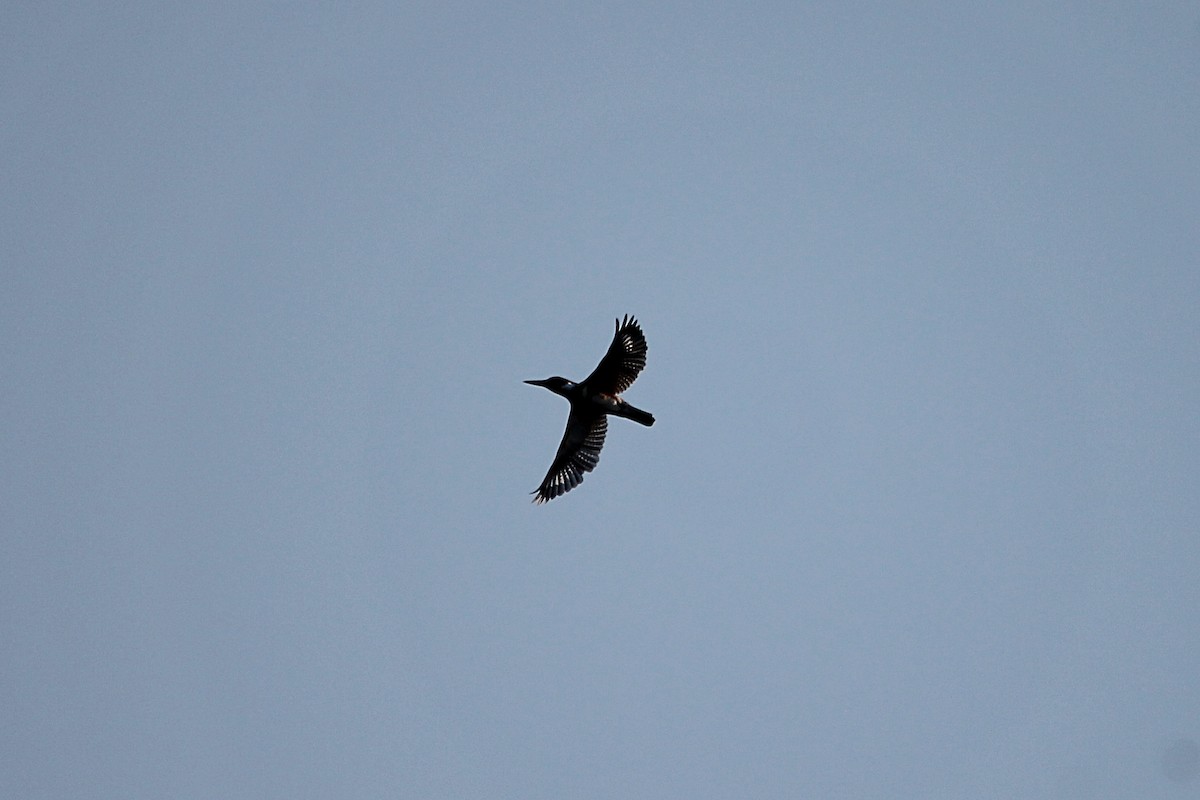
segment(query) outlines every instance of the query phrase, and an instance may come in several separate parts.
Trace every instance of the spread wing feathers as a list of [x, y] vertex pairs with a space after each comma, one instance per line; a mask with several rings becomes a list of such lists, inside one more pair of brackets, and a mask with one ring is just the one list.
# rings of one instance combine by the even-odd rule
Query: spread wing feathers
[[607, 430], [607, 417], [603, 414], [592, 415], [572, 410], [568, 419], [566, 429], [555, 458], [540, 486], [535, 492], [534, 503], [541, 504], [564, 494], [579, 485], [583, 480], [584, 473], [592, 471], [598, 463]]
[[607, 352], [593, 372], [585, 379], [584, 384], [596, 391], [614, 395], [619, 394], [629, 388], [646, 364], [647, 346], [646, 339], [636, 319], [626, 314], [624, 320], [617, 320], [614, 338]]

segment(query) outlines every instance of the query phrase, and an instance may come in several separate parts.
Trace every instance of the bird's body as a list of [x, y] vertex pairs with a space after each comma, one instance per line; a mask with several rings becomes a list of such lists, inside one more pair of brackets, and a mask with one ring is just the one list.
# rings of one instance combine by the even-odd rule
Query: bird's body
[[618, 320], [613, 341], [597, 368], [582, 382], [576, 383], [560, 377], [524, 382], [546, 388], [568, 400], [571, 407], [566, 429], [553, 463], [535, 494], [534, 502], [541, 504], [566, 493], [582, 482], [584, 473], [591, 471], [597, 465], [607, 430], [607, 416], [620, 416], [650, 427], [655, 421], [652, 415], [627, 403], [620, 396], [634, 381], [645, 365], [647, 349], [645, 338], [636, 320], [628, 315], [622, 320]]

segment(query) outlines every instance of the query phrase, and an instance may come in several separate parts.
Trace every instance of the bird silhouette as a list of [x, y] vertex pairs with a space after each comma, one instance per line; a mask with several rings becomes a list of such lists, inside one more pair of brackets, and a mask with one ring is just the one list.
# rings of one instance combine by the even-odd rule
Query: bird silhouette
[[528, 384], [543, 387], [567, 399], [571, 404], [566, 429], [555, 457], [541, 484], [534, 492], [534, 503], [541, 504], [564, 494], [583, 482], [584, 473], [592, 471], [596, 467], [606, 437], [608, 415], [622, 417], [646, 426], [654, 425], [655, 419], [651, 414], [627, 403], [618, 395], [630, 387], [646, 364], [647, 344], [642, 330], [634, 317], [626, 315], [623, 320], [617, 320], [613, 341], [598, 365], [588, 377], [578, 384], [558, 376], [540, 380], [526, 380]]

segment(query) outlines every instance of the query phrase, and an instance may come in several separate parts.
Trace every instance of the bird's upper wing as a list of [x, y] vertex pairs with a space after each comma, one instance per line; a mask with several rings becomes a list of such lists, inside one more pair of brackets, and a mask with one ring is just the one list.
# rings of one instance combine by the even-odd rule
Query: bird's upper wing
[[645, 337], [636, 319], [626, 314], [624, 320], [617, 320], [614, 338], [607, 352], [593, 372], [585, 379], [584, 384], [593, 389], [608, 394], [618, 394], [629, 388], [646, 364], [647, 345]]
[[607, 418], [603, 413], [591, 414], [574, 410], [569, 415], [565, 432], [554, 460], [541, 484], [535, 492], [534, 502], [540, 504], [564, 494], [582, 483], [584, 473], [591, 471], [597, 465], [607, 430]]

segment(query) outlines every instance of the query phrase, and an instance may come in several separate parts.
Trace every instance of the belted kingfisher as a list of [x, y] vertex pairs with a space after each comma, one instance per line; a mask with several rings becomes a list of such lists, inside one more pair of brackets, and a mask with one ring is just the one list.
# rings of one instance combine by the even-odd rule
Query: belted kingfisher
[[557, 376], [542, 380], [529, 380], [524, 383], [544, 387], [568, 400], [570, 408], [566, 429], [554, 460], [540, 486], [534, 492], [534, 503], [541, 504], [568, 492], [582, 482], [585, 473], [593, 470], [598, 463], [607, 430], [607, 416], [612, 415], [626, 418], [649, 427], [656, 421], [652, 415], [625, 402], [619, 395], [631, 385], [646, 364], [647, 343], [636, 318], [626, 315], [624, 320], [618, 320], [613, 341], [597, 367], [582, 383], [576, 383]]

